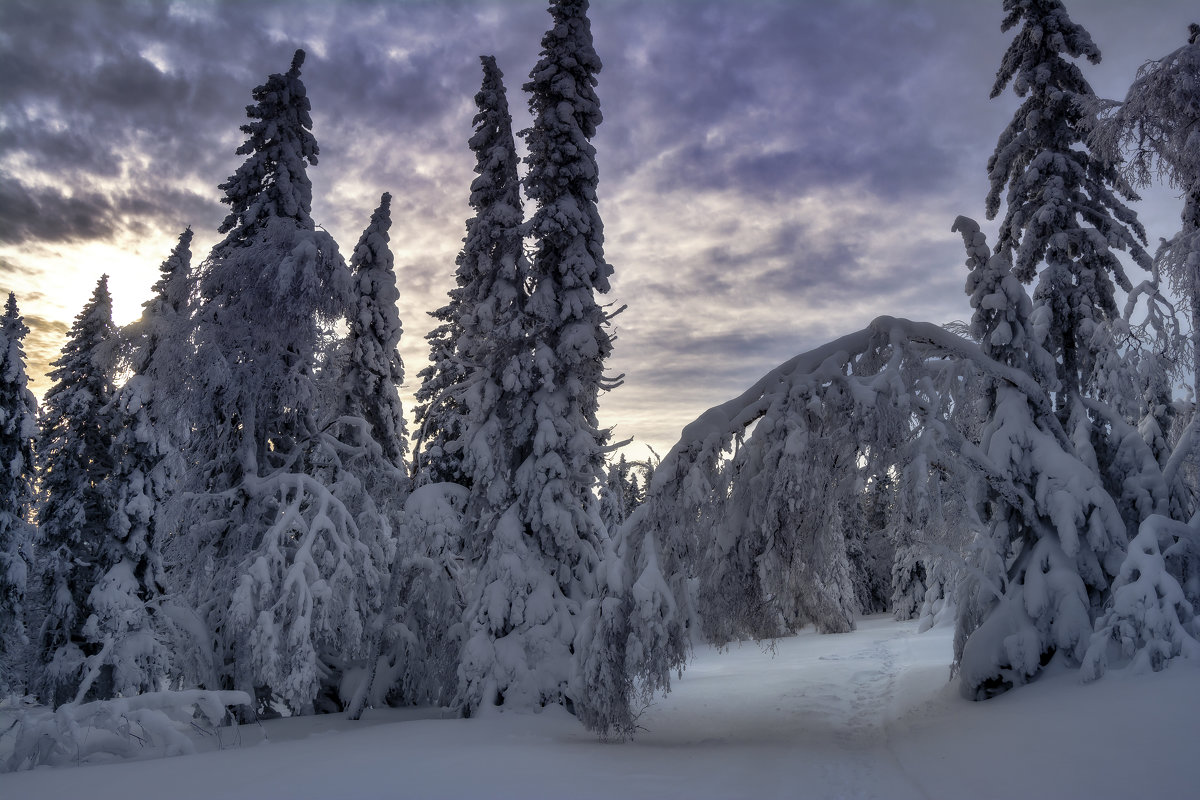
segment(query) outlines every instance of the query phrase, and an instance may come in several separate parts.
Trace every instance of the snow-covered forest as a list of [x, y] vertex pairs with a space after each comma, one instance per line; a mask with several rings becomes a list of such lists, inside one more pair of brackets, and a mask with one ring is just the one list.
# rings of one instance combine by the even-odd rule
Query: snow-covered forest
[[[607, 368], [626, 299], [613, 296], [598, 197], [602, 62], [593, 43], [587, 0], [552, 0], [539, 58], [513, 107], [498, 59], [484, 54], [472, 133], [463, 144], [476, 178], [461, 190], [471, 207], [449, 294], [433, 316], [426, 365], [402, 364], [398, 274], [390, 242], [392, 195], [385, 192], [348, 256], [311, 215], [319, 145], [304, 81], [305, 53], [252, 89], [237, 170], [216, 188], [228, 211], [208, 254], [192, 254], [193, 230], [181, 230], [135, 323], [115, 326], [107, 277], [75, 319], [40, 405], [28, 388], [19, 297], [9, 293], [0, 328], [0, 772], [194, 750], [209, 736], [225, 745], [270, 719], [327, 716], [369, 741], [375, 720], [452, 718], [488, 731], [532, 711], [591, 740], [637, 741], [651, 718], [668, 731], [694, 711], [673, 691], [697, 658], [714, 671], [743, 642], [777, 642], [769, 687], [819, 674], [822, 649], [886, 683], [889, 709], [903, 662], [920, 666], [923, 698], [946, 712], [922, 638], [947, 645], [940, 679], [985, 727], [991, 699], [1045, 678], [1039, 698], [1050, 706], [1087, 681], [1103, 703], [1167, 668], [1184, 675], [1147, 692], [1156, 700], [1195, 684], [1200, 626], [1200, 25], [1151, 54], [1120, 101], [1096, 97], [1086, 76], [1101, 51], [1059, 0], [1003, 0], [1008, 42], [990, 94], [1015, 93], [1021, 103], [985, 165], [991, 190], [944, 229], [964, 242], [965, 323], [941, 325], [886, 316], [777, 366], [741, 394], [692, 420], [663, 458], [632, 459], [603, 419], [603, 397], [624, 379]], [[1153, 248], [1138, 217], [1138, 189], [1158, 183], [1180, 194], [1178, 232]], [[857, 743], [872, 696], [858, 679], [827, 686], [852, 706], [834, 721]], [[898, 656], [895, 630], [910, 637], [921, 658]], [[404, 382], [415, 381], [416, 408], [401, 407]], [[994, 242], [972, 215], [991, 221]]]

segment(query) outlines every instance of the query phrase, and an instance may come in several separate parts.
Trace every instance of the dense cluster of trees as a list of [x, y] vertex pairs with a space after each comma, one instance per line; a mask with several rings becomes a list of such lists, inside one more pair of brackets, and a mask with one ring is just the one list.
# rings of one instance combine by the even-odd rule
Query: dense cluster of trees
[[[28, 692], [50, 707], [192, 688], [243, 692], [240, 714], [349, 710], [380, 703], [437, 703], [471, 716], [495, 707], [565, 705], [600, 734], [631, 735], [643, 704], [685, 666], [692, 641], [778, 636], [810, 623], [825, 632], [849, 631], [862, 611], [956, 621], [955, 665], [967, 696], [982, 698], [1029, 680], [1056, 658], [1098, 677], [1108, 664], [1200, 654], [1200, 525], [1195, 401], [1176, 397], [1179, 382], [1200, 377], [1200, 44], [1195, 40], [1142, 70], [1125, 104], [1097, 100], [1073, 59], [1099, 60], [1099, 50], [1056, 0], [1005, 0], [1005, 29], [1018, 28], [992, 92], [1011, 86], [1024, 100], [989, 161], [988, 218], [1005, 209], [994, 250], [972, 219], [954, 222], [966, 243], [971, 322], [963, 331], [889, 318], [779, 366], [742, 395], [696, 419], [661, 464], [607, 460], [609, 435], [596, 416], [612, 342], [602, 221], [597, 210], [598, 71], [585, 0], [554, 0], [540, 58], [524, 88], [532, 116], [522, 177], [502, 71], [486, 56], [470, 148], [476, 161], [466, 233], [448, 303], [436, 312], [411, 442], [397, 391], [404, 381], [387, 193], [348, 260], [313, 219], [309, 169], [319, 159], [298, 51], [290, 67], [254, 90], [240, 168], [220, 187], [229, 210], [217, 246], [193, 268], [189, 228], [167, 259], [139, 321], [116, 328], [105, 278], [74, 322], [39, 412], [27, 387], [21, 343], [27, 331], [11, 294], [0, 327], [0, 692]], [[1186, 192], [1182, 228], [1152, 259], [1130, 203], [1157, 171]], [[1185, 338], [1162, 282], [1188, 303], [1192, 335]], [[1135, 284], [1124, 271], [1121, 250], [1147, 275]]]
[[[1176, 388], [1194, 369], [1199, 351], [1185, 337], [1163, 287], [1164, 277], [1194, 310], [1199, 276], [1194, 191], [1200, 132], [1200, 46], [1194, 26], [1188, 45], [1143, 68], [1124, 104], [1098, 101], [1073, 58], [1099, 61], [1099, 50], [1058, 0], [1006, 0], [1004, 30], [1019, 28], [998, 70], [993, 97], [1010, 85], [1023, 100], [989, 162], [988, 217], [1007, 205], [994, 250], [975, 221], [961, 216], [954, 224], [966, 244], [971, 323], [946, 329], [890, 317], [779, 366], [739, 397], [700, 416], [660, 465], [646, 502], [622, 532], [627, 567], [643, 586], [657, 588], [627, 622], [635, 638], [659, 643], [653, 657], [642, 664], [642, 685], [665, 686], [686, 661], [690, 630], [701, 629], [711, 641], [780, 635], [810, 622], [827, 631], [846, 630], [871, 596], [860, 534], [881, 509], [892, 547], [892, 610], [934, 618], [955, 612], [954, 666], [963, 694], [979, 700], [1029, 681], [1053, 661], [1097, 678], [1109, 664], [1162, 666], [1174, 656], [1200, 654], [1199, 487], [1196, 398], [1179, 397]], [[1146, 182], [1155, 168], [1186, 192], [1182, 229], [1151, 259], [1133, 209], [1133, 182]], [[1146, 274], [1136, 283], [1126, 275], [1121, 250]], [[892, 498], [881, 507], [873, 495], [890, 485]], [[1121, 161], [1125, 145], [1135, 147], [1131, 163]]]

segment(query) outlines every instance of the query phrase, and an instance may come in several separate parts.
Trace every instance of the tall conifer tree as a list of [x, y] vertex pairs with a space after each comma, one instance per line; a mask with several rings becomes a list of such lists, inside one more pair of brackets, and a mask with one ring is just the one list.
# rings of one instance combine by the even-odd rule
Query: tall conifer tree
[[417, 404], [414, 410], [415, 430], [414, 434], [413, 479], [416, 487], [432, 483], [447, 482], [468, 485], [461, 463], [461, 438], [466, 428], [466, 410], [463, 406], [460, 387], [465, 375], [465, 368], [456, 350], [461, 333], [460, 318], [463, 312], [462, 288], [457, 282], [446, 304], [429, 315], [439, 322], [425, 337], [429, 345], [429, 363], [417, 373], [421, 383], [415, 394]]
[[456, 393], [466, 413], [460, 459], [471, 494], [468, 520], [483, 528], [470, 538], [478, 545], [486, 541], [486, 530], [494, 521], [494, 510], [506, 508], [513, 500], [513, 468], [527, 433], [518, 426], [529, 388], [528, 344], [523, 313], [526, 300], [524, 283], [528, 270], [521, 229], [523, 217], [514, 138], [502, 74], [492, 56], [483, 56], [483, 83], [475, 99], [479, 111], [474, 120], [476, 130], [468, 144], [476, 156], [476, 179], [472, 182], [470, 204], [477, 214], [467, 222], [467, 235], [457, 263], [461, 302], [456, 350], [465, 375]]
[[[1001, 136], [987, 166], [991, 185], [986, 204], [988, 219], [996, 217], [1005, 188], [1007, 206], [995, 252], [1009, 254], [1016, 277], [1026, 284], [1039, 277], [1033, 299], [1047, 327], [1046, 350], [1058, 360], [1057, 377], [1066, 396], [1087, 392], [1096, 367], [1092, 343], [1097, 326], [1118, 316], [1114, 295], [1114, 282], [1128, 292], [1130, 283], [1114, 250], [1128, 249], [1138, 264], [1148, 269], [1151, 261], [1142, 246], [1146, 232], [1122, 199], [1138, 199], [1113, 166], [1089, 152], [1085, 140], [1094, 93], [1078, 67], [1066, 57], [1099, 63], [1100, 53], [1087, 31], [1070, 19], [1060, 0], [1004, 0], [1003, 31], [1022, 26], [1003, 57], [991, 94], [994, 99], [1009, 85], [1024, 101]], [[1072, 414], [1064, 401], [1058, 407]]]
[[342, 384], [345, 394], [344, 413], [367, 420], [370, 436], [381, 449], [383, 456], [394, 469], [404, 471], [407, 448], [407, 430], [399, 395], [399, 387], [404, 383], [404, 366], [397, 349], [403, 332], [396, 304], [399, 298], [389, 241], [391, 194], [385, 193], [351, 256], [350, 265], [354, 281], [349, 320], [347, 369]]
[[99, 652], [100, 646], [84, 635], [89, 595], [107, 568], [105, 546], [116, 506], [111, 488], [113, 424], [110, 405], [113, 396], [114, 340], [111, 299], [105, 275], [68, 332], [68, 339], [50, 375], [54, 383], [44, 398], [36, 450], [41, 482], [36, 551], [37, 590], [45, 613], [38, 636], [31, 687], [43, 701], [57, 705], [73, 700], [82, 679], [85, 659]]
[[178, 386], [178, 368], [187, 361], [188, 321], [192, 230], [187, 228], [162, 266], [152, 299], [145, 304], [142, 316], [126, 330], [132, 375], [117, 392], [113, 404], [114, 427], [112, 488], [115, 506], [109, 534], [103, 546], [106, 569], [88, 597], [90, 617], [84, 627], [90, 643], [101, 648], [88, 664], [102, 686], [124, 695], [156, 690], [168, 675], [169, 659], [162, 617], [151, 609], [167, 587], [161, 551], [164, 537], [164, 508], [182, 476], [177, 447], [181, 434], [179, 418], [172, 412], [174, 387]]
[[[464, 247], [457, 257], [456, 285], [445, 306], [433, 315], [444, 322], [428, 336], [431, 343], [430, 365], [421, 374], [423, 381], [416, 398], [423, 403], [417, 413], [422, 452], [416, 457], [417, 482], [453, 481], [470, 487], [475, 479], [511, 481], [507, 466], [499, 473], [482, 465], [469, 451], [473, 438], [476, 449], [484, 442], [478, 438], [485, 422], [492, 418], [503, 390], [508, 405], [526, 389], [527, 359], [519, 358], [526, 345], [521, 316], [525, 299], [524, 282], [528, 269], [523, 252], [522, 211], [515, 145], [503, 76], [493, 56], [482, 56], [483, 80], [475, 99], [478, 111], [473, 121], [475, 132], [468, 144], [477, 157], [469, 201], [476, 214], [468, 221]], [[493, 497], [508, 490], [493, 486]], [[494, 438], [499, 432], [493, 429], [484, 436]], [[499, 461], [487, 453], [484, 460]]]
[[571, 700], [575, 641], [584, 604], [597, 594], [595, 570], [607, 539], [593, 492], [604, 468], [602, 448], [608, 436], [596, 420], [598, 394], [606, 387], [602, 365], [611, 349], [607, 314], [595, 297], [608, 291], [612, 268], [604, 261], [602, 224], [597, 207], [597, 167], [591, 139], [602, 119], [594, 86], [602, 64], [593, 47], [586, 0], [556, 0], [549, 9], [554, 25], [543, 37], [541, 56], [525, 85], [534, 122], [524, 134], [528, 145], [526, 195], [538, 206], [524, 231], [534, 242], [528, 282], [532, 288], [523, 313], [531, 360], [527, 399], [510, 407], [521, 412], [510, 427], [519, 446], [512, 455], [514, 504], [497, 515], [477, 581], [480, 594], [468, 613], [468, 641], [463, 658], [461, 699], [467, 711], [489, 703], [532, 705]]
[[[970, 699], [982, 699], [1029, 681], [1053, 658], [1077, 667], [1087, 650], [1095, 615], [1124, 552], [1125, 530], [1119, 511], [1094, 470], [1083, 463], [1052, 409], [1049, 394], [1036, 385], [1024, 387], [1010, 380], [988, 379], [986, 418], [980, 448], [1003, 481], [989, 480], [974, 502], [982, 528], [975, 543], [966, 580], [961, 587], [955, 641], [955, 667], [961, 674], [961, 692]], [[963, 233], [970, 271], [967, 286], [974, 312], [971, 330], [988, 358], [1031, 375], [1048, 374], [1054, 362], [1033, 335], [1032, 304], [1003, 253], [990, 254], [976, 222], [959, 216], [954, 229]]]
[[29, 549], [34, 530], [30, 522], [33, 510], [35, 478], [33, 444], [37, 431], [35, 398], [28, 388], [23, 341], [29, 331], [18, 309], [15, 295], [10, 292], [0, 324], [0, 620], [5, 620], [0, 629], [0, 696], [23, 688], [24, 678], [21, 661], [28, 641], [25, 628], [26, 594]]

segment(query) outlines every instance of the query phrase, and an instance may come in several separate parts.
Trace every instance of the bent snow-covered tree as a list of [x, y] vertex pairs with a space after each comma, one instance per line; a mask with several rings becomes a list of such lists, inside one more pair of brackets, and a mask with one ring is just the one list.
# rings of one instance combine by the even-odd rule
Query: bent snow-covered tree
[[[975, 344], [934, 325], [881, 317], [869, 327], [796, 357], [770, 372], [742, 395], [707, 412], [685, 428], [680, 441], [656, 468], [645, 499], [622, 528], [604, 577], [621, 591], [610, 593], [613, 620], [602, 640], [620, 648], [624, 670], [610, 670], [608, 682], [589, 682], [585, 708], [601, 709], [591, 726], [603, 732], [627, 735], [635, 729], [637, 710], [654, 692], [669, 690], [671, 673], [683, 669], [698, 624], [713, 641], [780, 635], [809, 622], [826, 631], [848, 631], [858, 610], [846, 550], [847, 509], [863, 486], [863, 473], [879, 473], [884, 465], [919, 464], [950, 473], [955, 486], [986, 470], [981, 456], [961, 432], [954, 405], [966, 381], [980, 374], [995, 375], [1037, 392], [1036, 383], [1007, 365], [993, 362]], [[936, 480], [927, 476], [899, 483], [897, 493], [908, 508], [926, 507]], [[699, 579], [698, 608], [693, 605], [692, 579]]]
[[31, 521], [33, 509], [35, 480], [33, 442], [37, 434], [36, 401], [27, 384], [23, 341], [29, 331], [18, 309], [15, 295], [10, 292], [0, 324], [0, 616], [5, 622], [0, 629], [0, 696], [23, 689], [25, 678], [22, 661], [28, 641], [25, 626], [28, 561], [34, 530]]
[[271, 75], [254, 93], [243, 130], [249, 138], [237, 151], [249, 157], [221, 187], [231, 211], [219, 229], [225, 235], [199, 267], [192, 382], [185, 411], [193, 423], [184, 501], [177, 505], [182, 534], [173, 540], [170, 561], [204, 627], [184, 671], [209, 688], [234, 688], [285, 703], [295, 711], [309, 711], [323, 673], [319, 654], [326, 650], [350, 658], [362, 650], [365, 620], [379, 608], [386, 566], [376, 563], [371, 547], [362, 540], [355, 515], [325, 480], [328, 463], [323, 450], [324, 396], [317, 358], [351, 305], [351, 276], [330, 235], [315, 228], [310, 212], [312, 191], [306, 168], [318, 158], [306, 90], [299, 76], [305, 53], [297, 51], [288, 73]]
[[[1098, 616], [1125, 557], [1125, 522], [1096, 467], [1077, 456], [1043, 380], [1056, 374], [1055, 360], [1038, 343], [1030, 299], [1003, 254], [992, 255], [976, 223], [961, 217], [955, 224], [968, 245], [974, 343], [936, 326], [888, 318], [781, 365], [739, 397], [700, 416], [658, 468], [646, 500], [621, 532], [618, 575], [624, 575], [626, 671], [587, 701], [606, 710], [610, 728], [619, 732], [635, 715], [631, 704], [670, 686], [670, 673], [686, 664], [690, 628], [700, 618], [710, 639], [776, 635], [809, 620], [829, 630], [845, 629], [857, 608], [847, 579], [843, 500], [861, 487], [861, 470], [878, 473], [881, 465], [902, 465], [895, 504], [905, 525], [927, 526], [943, 483], [971, 493], [959, 519], [980, 531], [966, 564], [956, 567], [966, 578], [957, 590], [956, 666], [967, 696], [984, 697], [1031, 679], [1056, 655], [1072, 666], [1083, 662]], [[1181, 609], [1173, 626], [1138, 641], [1169, 642], [1167, 653], [1193, 652], [1179, 634], [1191, 632], [1194, 616]], [[1153, 497], [1163, 498], [1165, 481], [1149, 467], [1142, 474]], [[690, 577], [699, 577], [699, 609], [691, 609]], [[983, 410], [969, 408], [981, 385], [986, 399]], [[1113, 613], [1131, 615], [1128, 602]], [[1177, 530], [1177, 554], [1186, 541]]]

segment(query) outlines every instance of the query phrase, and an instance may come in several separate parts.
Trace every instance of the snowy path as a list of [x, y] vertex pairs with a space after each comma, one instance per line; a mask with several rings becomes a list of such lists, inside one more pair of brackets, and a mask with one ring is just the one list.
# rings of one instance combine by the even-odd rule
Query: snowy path
[[[187, 757], [0, 775], [0, 799], [87, 797], [91, 800], [251, 798], [296, 800], [342, 798], [676, 798], [680, 800], [791, 798], [879, 798], [887, 800], [1057, 798], [1189, 797], [1200, 783], [1193, 747], [1200, 736], [1200, 667], [1183, 662], [1157, 675], [1113, 676], [1087, 687], [1062, 674], [984, 704], [964, 702], [947, 682], [951, 631], [941, 628], [917, 636], [915, 624], [874, 617], [849, 634], [822, 636], [809, 632], [776, 643], [773, 654], [750, 642], [721, 653], [704, 647], [673, 692], [643, 714], [644, 733], [632, 744], [600, 744], [559, 708], [539, 714], [495, 714], [472, 720], [430, 719], [428, 711], [376, 711], [357, 724], [335, 716], [281, 720], [244, 731], [242, 747]], [[256, 741], [264, 730], [270, 742]]]
[[[922, 798], [928, 795], [910, 778], [890, 748], [890, 727], [900, 708], [896, 695], [899, 672], [908, 660], [907, 633], [887, 618], [861, 620], [858, 632], [841, 636], [820, 636], [810, 632], [776, 643], [773, 654], [752, 643], [737, 644], [726, 653], [702, 652], [675, 691], [646, 717], [647, 732], [636, 742], [638, 747], [671, 746], [710, 750], [710, 758], [721, 762], [727, 751], [745, 748], [755, 753], [746, 759], [746, 779], [756, 785], [758, 797], [796, 797], [803, 787], [820, 787], [818, 795], [854, 798]], [[741, 685], [751, 691], [731, 693], [729, 687]]]

